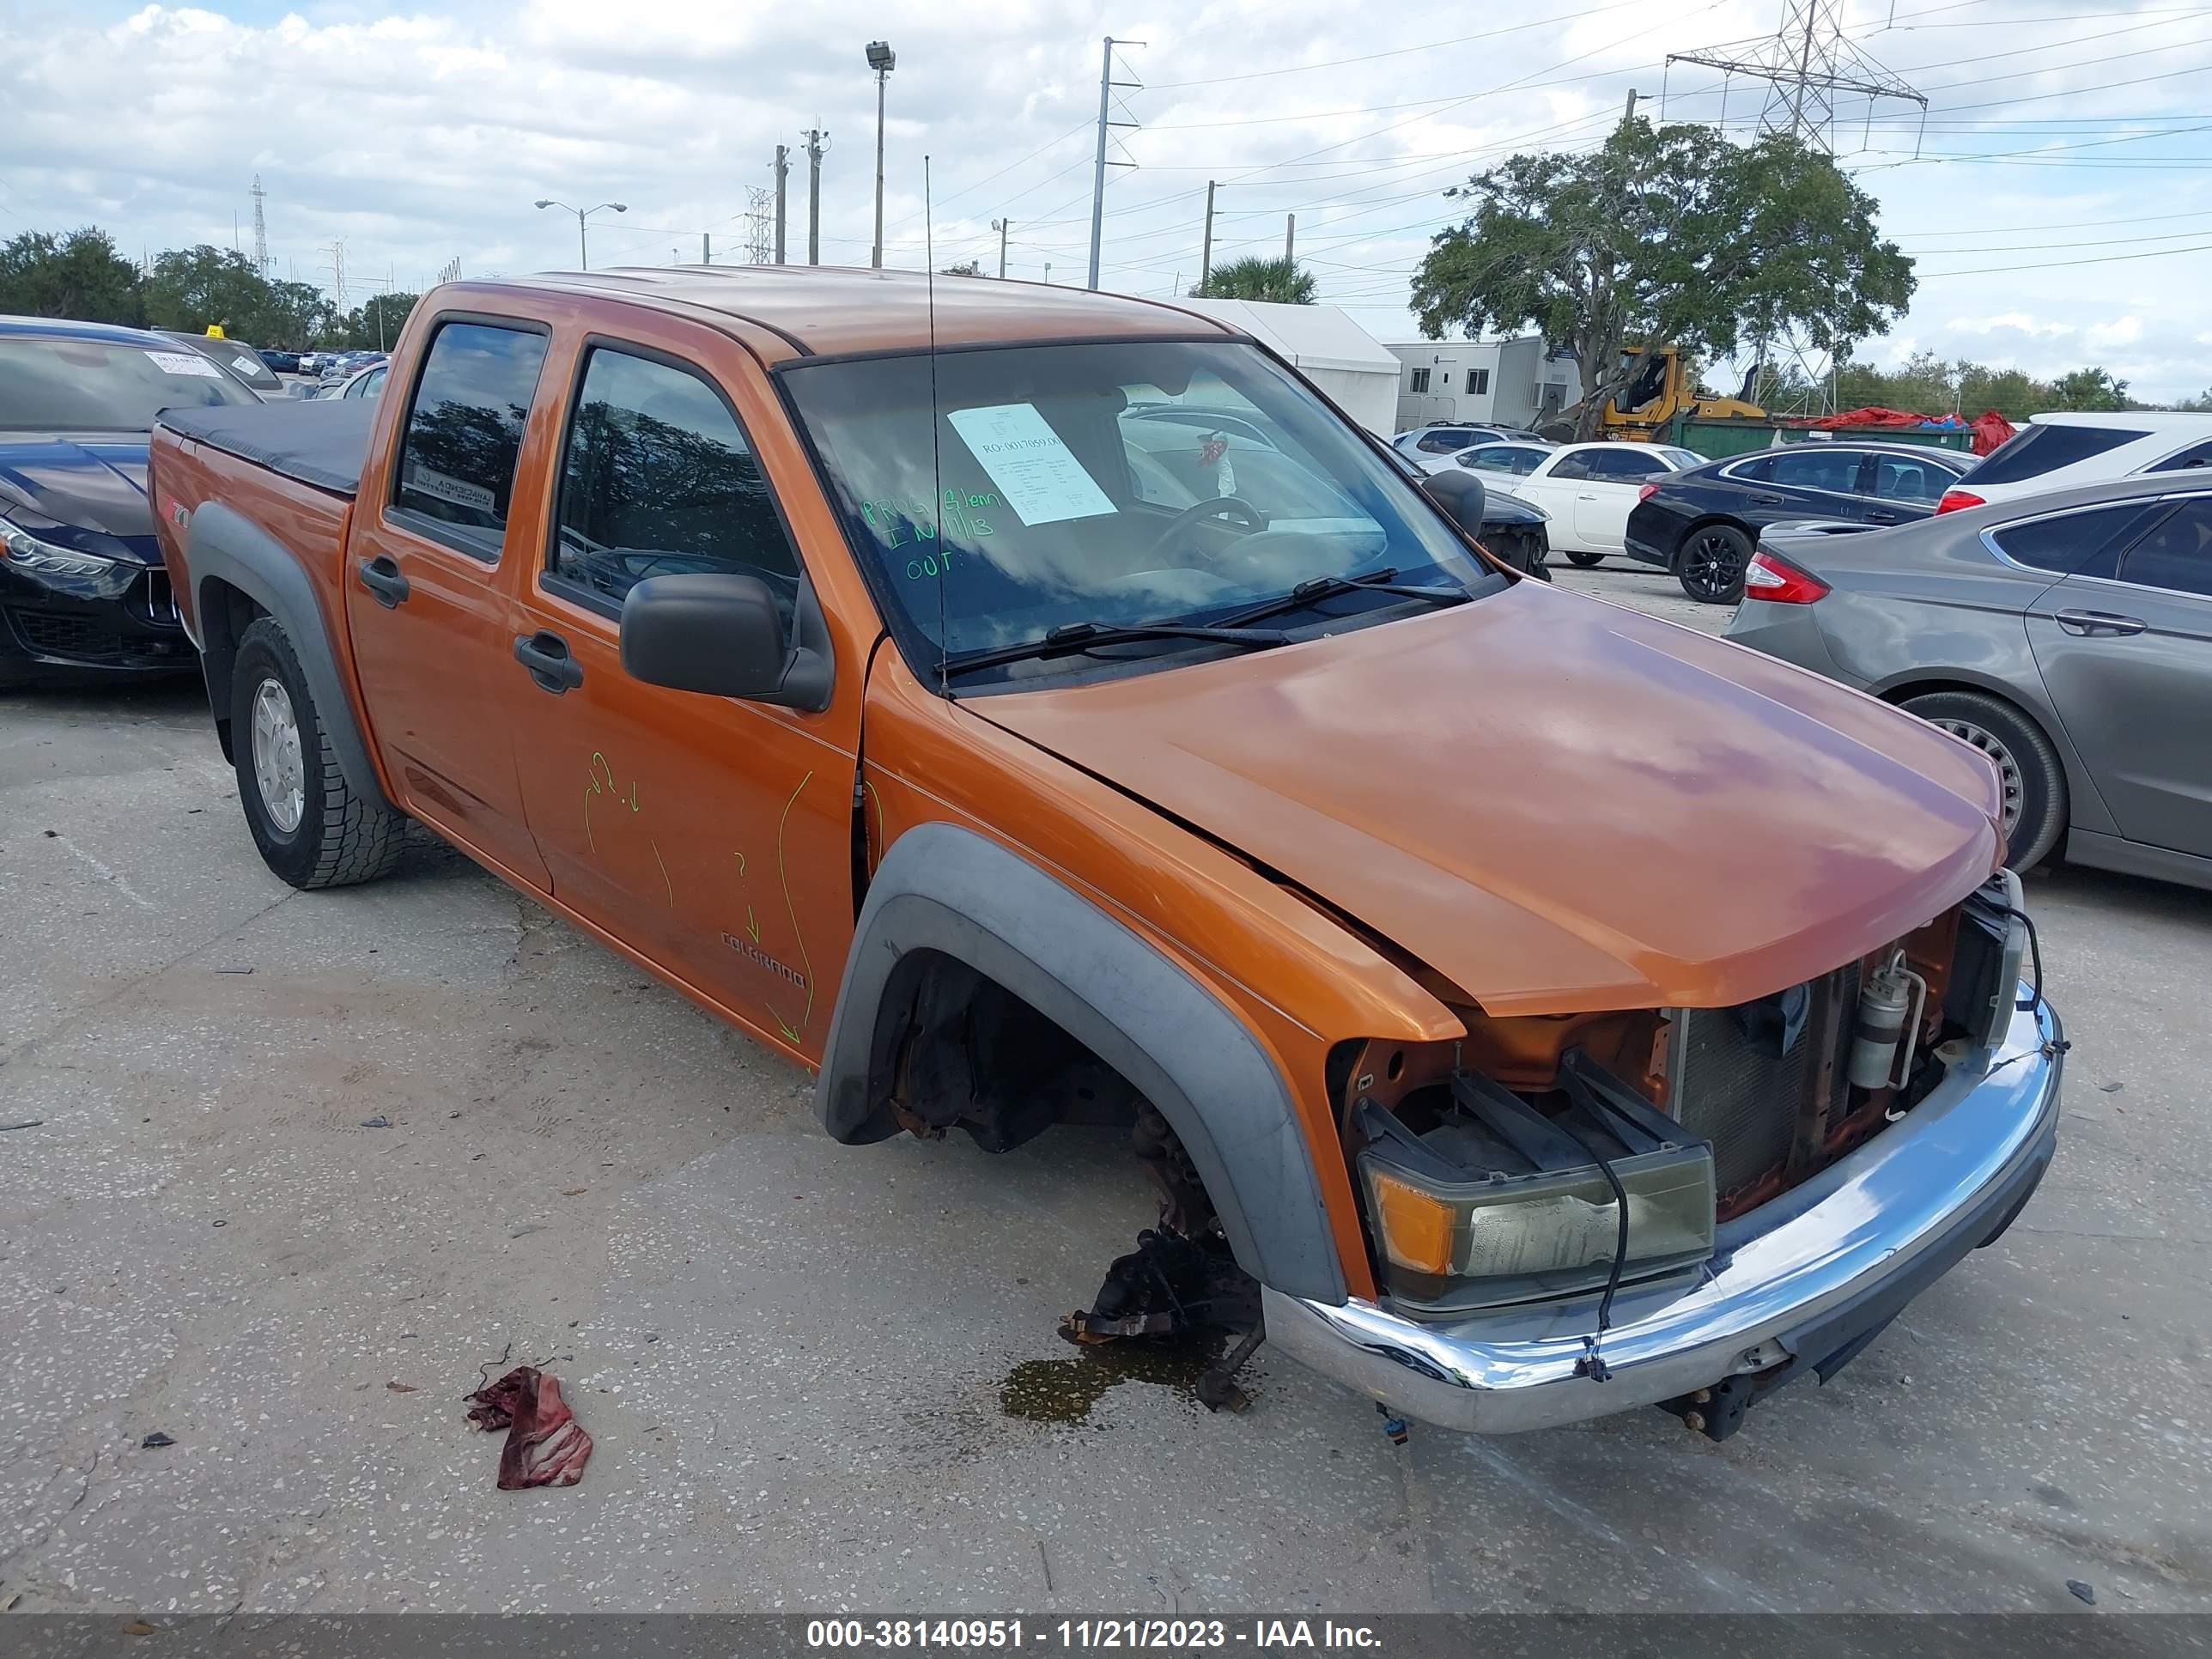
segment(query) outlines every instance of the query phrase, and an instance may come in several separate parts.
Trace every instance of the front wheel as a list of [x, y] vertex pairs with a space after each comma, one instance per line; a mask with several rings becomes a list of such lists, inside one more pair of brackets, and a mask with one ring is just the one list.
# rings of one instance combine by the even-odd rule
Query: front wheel
[[1906, 700], [1902, 706], [1983, 752], [1996, 768], [2002, 788], [2002, 828], [2008, 844], [2007, 865], [2021, 872], [2031, 869], [2051, 854], [2063, 831], [2068, 811], [2063, 768], [2051, 742], [2036, 725], [2010, 703], [1979, 692], [1944, 691], [1929, 693]]
[[399, 859], [405, 820], [380, 800], [357, 793], [345, 780], [328, 739], [292, 643], [273, 617], [256, 620], [240, 637], [233, 673], [232, 746], [242, 807], [258, 849], [271, 872], [295, 888], [313, 889], [367, 882], [388, 873]]
[[1745, 572], [1753, 552], [1752, 541], [1743, 532], [1730, 525], [1717, 524], [1699, 527], [1685, 540], [1677, 556], [1675, 571], [1683, 590], [1692, 599], [1705, 604], [1734, 605], [1743, 597]]
[[1581, 550], [1570, 550], [1565, 555], [1574, 566], [1585, 568], [1597, 566], [1605, 556], [1600, 553]]

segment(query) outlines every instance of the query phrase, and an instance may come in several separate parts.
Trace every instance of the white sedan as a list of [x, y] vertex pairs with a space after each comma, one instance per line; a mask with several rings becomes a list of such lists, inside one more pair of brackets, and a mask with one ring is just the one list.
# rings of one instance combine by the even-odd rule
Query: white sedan
[[1549, 516], [1549, 544], [1579, 566], [1595, 565], [1606, 555], [1623, 552], [1627, 520], [1644, 489], [1669, 475], [1703, 465], [1706, 458], [1680, 447], [1636, 442], [1607, 441], [1570, 444], [1542, 452], [1542, 458], [1522, 476], [1512, 476], [1516, 467], [1526, 463], [1526, 455], [1492, 455], [1489, 451], [1507, 447], [1480, 447], [1467, 453], [1466, 466], [1484, 477], [1486, 483], [1543, 509]]

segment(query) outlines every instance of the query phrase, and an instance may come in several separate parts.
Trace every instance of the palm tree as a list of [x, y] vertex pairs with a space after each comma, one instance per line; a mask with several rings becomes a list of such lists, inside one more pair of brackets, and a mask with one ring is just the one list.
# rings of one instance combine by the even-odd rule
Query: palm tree
[[1291, 258], [1247, 257], [1212, 269], [1206, 280], [1189, 290], [1189, 297], [1235, 299], [1295, 304], [1314, 304], [1317, 281], [1310, 273], [1298, 270]]

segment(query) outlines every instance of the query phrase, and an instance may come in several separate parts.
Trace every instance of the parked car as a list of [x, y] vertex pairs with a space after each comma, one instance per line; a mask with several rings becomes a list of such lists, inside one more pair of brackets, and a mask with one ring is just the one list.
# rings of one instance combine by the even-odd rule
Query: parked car
[[[1124, 1123], [1165, 1198], [1161, 1219], [1070, 1326], [1107, 1340], [1206, 1318], [1247, 1332], [1402, 1413], [1464, 1429], [1534, 1428], [1659, 1401], [1720, 1437], [1770, 1388], [1842, 1365], [1916, 1293], [2011, 1221], [2052, 1154], [2062, 1044], [2056, 1015], [2018, 972], [2027, 939], [1990, 762], [1923, 723], [1782, 663], [1476, 561], [1463, 539], [1480, 475], [1449, 473], [1453, 518], [1297, 374], [1227, 322], [1117, 295], [991, 283], [933, 312], [922, 273], [645, 270], [441, 286], [408, 319], [383, 399], [164, 414], [153, 464], [161, 523], [250, 835], [272, 872], [307, 890], [386, 873], [413, 818], [792, 1061], [818, 1069], [817, 1113], [841, 1143], [962, 1131], [999, 1152], [1069, 1119]], [[1164, 500], [1129, 396], [1201, 383], [1249, 409], [1268, 446], [1224, 450], [1236, 489]], [[1251, 464], [1297, 507], [1276, 517], [1242, 492]]]
[[258, 349], [234, 339], [179, 331], [155, 330], [161, 337], [189, 347], [252, 388], [258, 394], [273, 397], [285, 396], [284, 385], [265, 363]]
[[1905, 707], [1990, 757], [2002, 780], [2009, 862], [2025, 871], [2057, 849], [2079, 862], [2212, 887], [2212, 474], [2186, 473], [2106, 482], [1959, 512], [1894, 529], [1826, 537], [1770, 530], [1753, 561], [1729, 637]]
[[1481, 442], [1449, 458], [1452, 466], [1493, 476], [1488, 479], [1496, 487], [1510, 488], [1510, 479], [1527, 477], [1543, 463], [1558, 446], [1516, 441]]
[[387, 365], [380, 363], [371, 367], [344, 373], [341, 378], [325, 379], [304, 395], [322, 400], [372, 398], [381, 396], [387, 372]]
[[1646, 485], [1704, 464], [1705, 458], [1680, 447], [1630, 441], [1601, 441], [1556, 447], [1524, 477], [1499, 478], [1498, 486], [1547, 512], [1551, 546], [1580, 567], [1595, 566], [1607, 555], [1622, 552], [1629, 517]]
[[386, 361], [386, 355], [376, 351], [357, 350], [329, 355], [321, 359], [319, 375], [323, 386], [335, 385], [368, 368]]
[[241, 381], [161, 334], [103, 325], [0, 317], [0, 686], [191, 669], [196, 660], [181, 628], [156, 543], [146, 492], [147, 435], [161, 407], [254, 405], [259, 401]]
[[2132, 410], [2123, 413], [2057, 412], [2033, 415], [2014, 434], [1964, 475], [1938, 503], [1937, 512], [1947, 513], [2107, 479], [2145, 474], [2184, 471], [2212, 465], [2212, 413]]
[[1713, 462], [1645, 483], [1627, 521], [1624, 550], [1629, 557], [1669, 569], [1690, 597], [1711, 604], [1735, 604], [1743, 594], [1743, 574], [1760, 531], [1773, 524], [1818, 516], [1880, 526], [1929, 517], [1943, 492], [1974, 464], [1972, 457], [1922, 446], [1814, 441]]
[[281, 349], [262, 349], [259, 354], [265, 366], [276, 374], [297, 374], [301, 372], [301, 354]]
[[1547, 443], [1536, 433], [1524, 429], [1486, 424], [1455, 424], [1427, 426], [1397, 434], [1389, 441], [1401, 454], [1425, 470], [1434, 471], [1453, 465], [1455, 454], [1475, 445], [1501, 442]]

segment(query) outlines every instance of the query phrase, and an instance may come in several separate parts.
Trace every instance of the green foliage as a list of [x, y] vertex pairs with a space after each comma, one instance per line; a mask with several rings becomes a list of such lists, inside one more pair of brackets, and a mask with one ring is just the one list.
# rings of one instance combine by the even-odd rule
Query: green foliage
[[2195, 412], [2212, 412], [2212, 388], [2209, 388], [2197, 396], [2179, 400], [2174, 406], [2177, 410]]
[[[1930, 415], [1960, 412], [1968, 418], [1991, 408], [2017, 423], [2035, 413], [2066, 410], [2120, 410], [2140, 406], [2126, 396], [2128, 385], [2097, 366], [2078, 369], [2050, 382], [2038, 380], [2020, 369], [1995, 368], [1963, 359], [1948, 362], [1931, 351], [1915, 352], [1900, 368], [1887, 371], [1846, 362], [1837, 373], [1836, 394], [1839, 409], [1877, 405]], [[1795, 377], [1780, 374], [1771, 367], [1758, 398], [1770, 409], [1788, 407], [1801, 398], [1803, 390]]]
[[388, 349], [397, 342], [401, 328], [421, 296], [403, 291], [375, 295], [343, 319], [334, 320], [324, 330], [317, 343], [334, 349]]
[[72, 319], [140, 326], [147, 320], [137, 266], [122, 256], [106, 232], [88, 226], [60, 237], [44, 232], [23, 232], [0, 246], [0, 313]]
[[1298, 270], [1292, 259], [1247, 257], [1212, 268], [1206, 280], [1188, 289], [1189, 297], [1232, 299], [1292, 304], [1314, 304], [1317, 284], [1312, 274]]
[[1582, 430], [1594, 431], [1600, 406], [1626, 381], [1622, 347], [1635, 342], [1671, 343], [1707, 361], [1736, 355], [1747, 343], [1791, 332], [1818, 350], [1839, 350], [1885, 329], [1908, 302], [1915, 285], [1910, 258], [1875, 233], [1875, 203], [1822, 153], [1778, 133], [1739, 147], [1703, 125], [1655, 126], [1641, 119], [1622, 124], [1597, 152], [1518, 154], [1451, 191], [1473, 207], [1462, 225], [1438, 233], [1413, 283], [1412, 303], [1425, 334], [1535, 331], [1574, 352], [1582, 371]]
[[146, 307], [151, 325], [198, 333], [218, 325], [227, 336], [258, 346], [293, 350], [329, 342], [325, 337], [338, 325], [335, 310], [317, 289], [305, 283], [270, 282], [240, 252], [203, 244], [160, 254], [144, 286]]
[[984, 273], [979, 262], [971, 258], [958, 262], [942, 270], [939, 274], [962, 276], [982, 276]]
[[2053, 409], [2083, 411], [2118, 411], [2135, 406], [2127, 396], [2128, 380], [2115, 380], [2102, 367], [2087, 367], [2067, 373], [2052, 384]]

